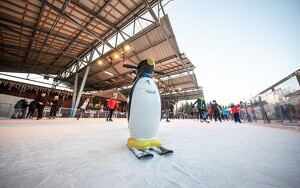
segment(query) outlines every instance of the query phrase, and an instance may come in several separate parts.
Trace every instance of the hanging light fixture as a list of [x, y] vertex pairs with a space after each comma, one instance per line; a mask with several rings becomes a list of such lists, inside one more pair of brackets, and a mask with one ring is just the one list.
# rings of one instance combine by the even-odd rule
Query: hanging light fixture
[[113, 76], [113, 74], [107, 71], [104, 71], [105, 73], [111, 76]]
[[100, 59], [97, 63], [100, 65], [104, 64], [103, 63], [102, 59], [101, 61]]
[[125, 45], [124, 48], [125, 52], [129, 51], [130, 49], [131, 51], [131, 47], [129, 45]]
[[120, 57], [119, 53], [116, 52], [114, 55], [114, 59], [119, 59]]

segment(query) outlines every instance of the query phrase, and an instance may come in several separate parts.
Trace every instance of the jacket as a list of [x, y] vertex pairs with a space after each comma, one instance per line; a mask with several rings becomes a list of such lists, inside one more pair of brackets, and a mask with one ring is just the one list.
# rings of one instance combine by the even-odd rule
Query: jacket
[[[40, 95], [38, 95], [35, 99], [36, 106], [45, 106], [48, 100], [46, 96], [44, 97], [43, 97]], [[40, 105], [39, 102], [43, 103], [43, 105]]]
[[26, 99], [22, 99], [20, 100], [15, 104], [14, 108], [18, 109], [25, 108], [26, 108], [28, 104], [25, 100]]
[[239, 112], [240, 105], [239, 104], [232, 107], [231, 108], [231, 112], [234, 114]]
[[111, 98], [108, 103], [107, 106], [109, 109], [113, 109], [114, 111], [115, 108], [119, 108], [118, 103], [118, 101], [116, 99], [112, 98]]
[[204, 109], [202, 110], [207, 110], [205, 100], [204, 99], [202, 100], [198, 98], [193, 105], [193, 107], [196, 103], [197, 104], [197, 108]]

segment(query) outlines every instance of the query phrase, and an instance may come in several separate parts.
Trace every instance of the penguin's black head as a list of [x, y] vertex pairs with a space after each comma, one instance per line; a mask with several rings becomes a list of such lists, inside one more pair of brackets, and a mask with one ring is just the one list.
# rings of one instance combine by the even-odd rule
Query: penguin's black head
[[138, 72], [137, 70], [137, 76], [139, 77], [143, 76], [144, 77], [149, 77], [151, 78], [154, 72], [155, 66], [155, 64], [154, 59], [150, 58], [148, 59], [143, 60], [138, 64], [137, 68]]

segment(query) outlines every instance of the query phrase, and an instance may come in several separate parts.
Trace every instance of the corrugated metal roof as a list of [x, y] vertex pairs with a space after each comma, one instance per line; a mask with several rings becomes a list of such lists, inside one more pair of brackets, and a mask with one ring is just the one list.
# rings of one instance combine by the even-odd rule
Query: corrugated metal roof
[[[0, 71], [17, 72], [24, 72], [42, 74], [58, 74], [76, 60], [77, 60], [91, 50], [91, 47], [99, 43], [105, 43], [110, 46], [106, 40], [109, 35], [116, 33], [120, 26], [125, 23], [134, 16], [133, 14], [145, 8], [142, 0], [132, 0], [128, 1], [114, 0], [107, 1], [99, 0], [68, 0], [64, 1], [60, 0], [29, 0], [25, 1], [5, 0], [1, 0], [0, 5], [0, 27], [1, 47], [0, 56], [1, 60]], [[157, 0], [151, 0], [150, 4], [157, 3]]]
[[[172, 88], [173, 86], [165, 82], [163, 78], [188, 72], [189, 79], [184, 80], [185, 86], [180, 86], [182, 90], [194, 88], [200, 92], [193, 72], [194, 66], [184, 54], [180, 52], [170, 21], [167, 16], [161, 17], [159, 24], [148, 9], [158, 4], [159, 0], [130, 0], [126, 1], [118, 0], [48, 0], [29, 0], [25, 1], [4, 0], [0, 1], [0, 38], [1, 42], [0, 53], [0, 71], [34, 73], [45, 75], [57, 75], [56, 80], [63, 82], [68, 82], [71, 86], [74, 82], [74, 72], [79, 72], [79, 81], [83, 77], [86, 66], [91, 66], [84, 90], [105, 90], [117, 87], [124, 88], [132, 84], [131, 70], [122, 67], [123, 60], [130, 64], [137, 65], [142, 59], [154, 58], [156, 62], [156, 69], [165, 72], [165, 76], [156, 75], [158, 86], [162, 88]], [[117, 52], [121, 57], [109, 61], [110, 57], [114, 56]], [[92, 57], [94, 61], [90, 62], [91, 49], [97, 56]], [[130, 51], [123, 50], [127, 44], [131, 47]]]

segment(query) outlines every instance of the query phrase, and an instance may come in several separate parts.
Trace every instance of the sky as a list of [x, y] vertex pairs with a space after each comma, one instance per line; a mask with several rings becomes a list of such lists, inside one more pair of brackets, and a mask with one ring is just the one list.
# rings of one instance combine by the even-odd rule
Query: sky
[[293, 0], [204, 0], [196, 0], [192, 1], [182, 0], [173, 0], [165, 8], [171, 22], [175, 36], [181, 52], [185, 53], [190, 60], [196, 67], [194, 71], [197, 77], [198, 85], [203, 87], [203, 89], [206, 101], [216, 100], [220, 104], [237, 103], [242, 100], [246, 100], [264, 90], [300, 68], [300, 0]]

